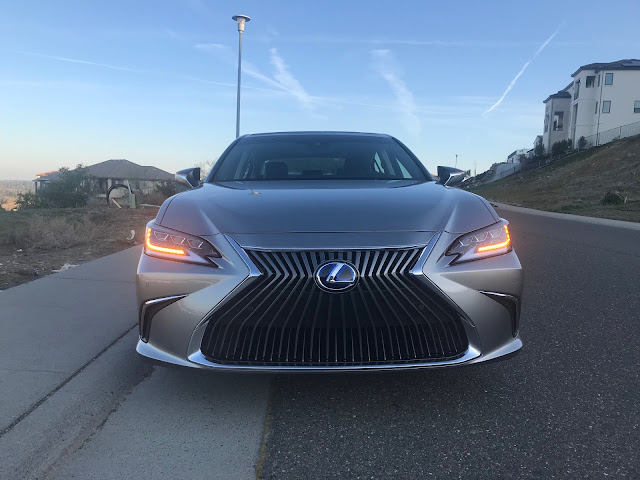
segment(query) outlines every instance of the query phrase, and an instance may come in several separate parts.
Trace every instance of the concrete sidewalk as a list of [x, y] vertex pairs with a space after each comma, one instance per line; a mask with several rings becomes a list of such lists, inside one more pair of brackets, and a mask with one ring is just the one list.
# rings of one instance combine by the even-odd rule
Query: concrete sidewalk
[[0, 293], [0, 479], [133, 478], [186, 478], [197, 477], [235, 479], [253, 478], [262, 441], [271, 377], [264, 375], [237, 375], [179, 369], [153, 368], [134, 352], [138, 337], [135, 292], [135, 274], [141, 247], [136, 247]]
[[132, 328], [136, 324], [135, 275], [141, 247], [136, 247], [0, 292], [0, 436], [49, 395], [69, 380], [83, 367]]

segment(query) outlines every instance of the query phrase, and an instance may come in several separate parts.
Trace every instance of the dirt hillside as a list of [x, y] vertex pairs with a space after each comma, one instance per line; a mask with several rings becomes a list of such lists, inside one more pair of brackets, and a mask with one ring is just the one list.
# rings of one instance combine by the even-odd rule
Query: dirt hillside
[[[471, 191], [491, 200], [544, 210], [640, 222], [640, 136], [615, 142], [567, 157], [551, 165], [511, 176], [479, 187], [473, 187]], [[626, 203], [619, 205], [602, 205], [602, 200], [608, 191], [617, 191], [626, 199]]]

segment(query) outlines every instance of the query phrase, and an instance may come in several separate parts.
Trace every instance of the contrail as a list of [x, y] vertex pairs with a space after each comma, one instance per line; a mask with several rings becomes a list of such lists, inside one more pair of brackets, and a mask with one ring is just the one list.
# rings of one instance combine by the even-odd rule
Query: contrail
[[391, 65], [393, 59], [391, 51], [387, 49], [377, 49], [370, 51], [374, 59], [374, 66], [378, 73], [389, 85], [394, 94], [398, 111], [400, 111], [403, 117], [406, 129], [413, 135], [417, 137], [420, 133], [421, 129], [421, 123], [416, 111], [416, 103], [412, 92], [401, 77], [397, 75], [397, 69]]
[[140, 69], [125, 67], [114, 65], [95, 62], [71, 58], [52, 55], [42, 54], [33, 52], [10, 50], [15, 53], [49, 59], [71, 63], [81, 64], [100, 67], [115, 70], [131, 72], [138, 73], [148, 73], [148, 71]]
[[499, 106], [514, 86], [518, 80], [525, 71], [529, 65], [542, 51], [551, 41], [557, 34], [560, 27], [558, 27], [554, 33], [539, 47], [531, 59], [528, 60], [517, 74], [510, 83], [500, 98], [484, 113], [485, 115], [489, 113]]
[[270, 57], [271, 63], [276, 70], [274, 77], [301, 105], [304, 109], [312, 110], [314, 101], [313, 97], [307, 92], [298, 80], [290, 71], [287, 65], [279, 54], [276, 48], [270, 48]]

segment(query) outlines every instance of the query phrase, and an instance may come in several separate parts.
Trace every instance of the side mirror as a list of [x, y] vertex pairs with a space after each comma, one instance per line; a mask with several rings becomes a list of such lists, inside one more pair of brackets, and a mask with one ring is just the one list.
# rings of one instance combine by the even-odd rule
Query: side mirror
[[175, 175], [175, 178], [178, 182], [186, 185], [190, 188], [194, 188], [200, 185], [200, 173], [201, 171], [199, 167], [194, 168], [190, 168], [178, 171]]
[[451, 187], [459, 185], [464, 179], [465, 172], [456, 168], [443, 166], [438, 166], [437, 169], [439, 179], [437, 183], [442, 185]]

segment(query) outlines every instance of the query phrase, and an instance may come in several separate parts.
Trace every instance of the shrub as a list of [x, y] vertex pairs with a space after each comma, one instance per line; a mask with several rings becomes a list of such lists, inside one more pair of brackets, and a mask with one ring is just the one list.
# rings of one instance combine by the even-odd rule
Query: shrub
[[587, 145], [587, 141], [585, 137], [583, 136], [581, 136], [578, 141], [578, 150], [581, 151], [585, 149]]
[[568, 153], [571, 147], [571, 141], [569, 140], [561, 140], [563, 141], [556, 142], [552, 145], [552, 149], [551, 152], [552, 156], [559, 156]]
[[604, 197], [601, 203], [604, 205], [620, 205], [626, 203], [626, 199], [620, 192], [614, 191], [608, 191]]
[[95, 190], [92, 178], [88, 175], [86, 167], [79, 165], [72, 170], [65, 167], [59, 168], [59, 177], [50, 182], [37, 194], [45, 199], [49, 206], [55, 208], [67, 208], [82, 207], [86, 205], [90, 195]]
[[166, 181], [168, 182], [159, 182], [155, 184], [151, 195], [158, 195], [162, 196], [162, 201], [178, 193], [188, 190], [187, 186], [180, 184], [176, 182]]
[[159, 182], [154, 185], [154, 188], [152, 193], [159, 194], [163, 195], [165, 199], [178, 193], [177, 188], [176, 182], [166, 181], [168, 182]]
[[42, 208], [63, 208], [82, 207], [86, 205], [89, 198], [95, 189], [93, 179], [88, 175], [86, 167], [79, 165], [73, 170], [64, 167], [60, 168], [58, 177], [41, 188], [37, 194], [31, 192], [19, 193], [16, 200], [16, 208], [20, 210]]
[[28, 192], [24, 193], [18, 193], [15, 201], [16, 205], [16, 209], [21, 210], [47, 208], [49, 205], [45, 198], [32, 192]]

